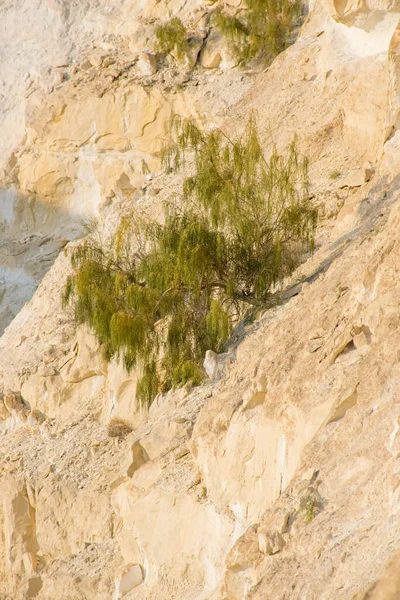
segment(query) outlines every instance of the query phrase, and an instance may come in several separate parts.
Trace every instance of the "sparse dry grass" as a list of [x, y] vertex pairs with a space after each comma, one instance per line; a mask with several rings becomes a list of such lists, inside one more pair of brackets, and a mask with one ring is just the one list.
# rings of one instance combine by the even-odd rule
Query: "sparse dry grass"
[[112, 418], [108, 424], [107, 431], [109, 437], [122, 439], [126, 437], [130, 433], [132, 432], [132, 428], [128, 422], [122, 419], [116, 417]]

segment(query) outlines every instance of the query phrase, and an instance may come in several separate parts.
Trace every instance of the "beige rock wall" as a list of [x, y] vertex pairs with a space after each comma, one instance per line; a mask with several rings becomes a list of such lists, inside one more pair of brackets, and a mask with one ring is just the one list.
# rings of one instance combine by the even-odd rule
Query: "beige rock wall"
[[[116, 360], [106, 364], [92, 335], [83, 327], [76, 328], [70, 313], [61, 309], [61, 292], [70, 267], [68, 255], [61, 253], [30, 302], [21, 310], [0, 340], [0, 599], [165, 600], [242, 600], [247, 599], [340, 600], [396, 598], [400, 526], [398, 489], [399, 427], [399, 205], [396, 154], [388, 130], [397, 127], [397, 81], [396, 60], [398, 9], [394, 4], [325, 3], [316, 4], [299, 40], [263, 74], [244, 74], [239, 71], [198, 72], [189, 83], [179, 70], [155, 74], [150, 86], [128, 53], [135, 38], [139, 6], [128, 2], [107, 20], [107, 26], [131, 39], [120, 43], [118, 57], [109, 46], [84, 52], [78, 68], [49, 93], [33, 90], [26, 103], [27, 137], [11, 162], [9, 177], [21, 196], [5, 190], [8, 248], [14, 249], [13, 237], [25, 220], [28, 227], [60, 226], [58, 217], [100, 212], [107, 227], [114, 227], [121, 213], [134, 202], [157, 213], [162, 202], [179, 191], [180, 180], [157, 170], [164, 123], [173, 111], [219, 122], [232, 129], [239, 127], [252, 109], [256, 111], [266, 148], [272, 139], [282, 149], [297, 132], [302, 150], [310, 156], [313, 195], [322, 208], [317, 251], [288, 283], [279, 303], [236, 334], [224, 378], [192, 390], [184, 389], [156, 399], [147, 416], [135, 403], [135, 373], [128, 374]], [[146, 16], [184, 14], [190, 5], [179, 3], [145, 4]], [[113, 417], [126, 420], [125, 434], [112, 438], [108, 425]], [[100, 32], [105, 17], [91, 15], [92, 26]], [[20, 268], [10, 252], [5, 266], [10, 269]], [[144, 44], [152, 23], [145, 21]], [[22, 199], [36, 198], [34, 209]]]
[[[160, 152], [166, 141], [166, 126], [172, 114], [209, 119], [210, 111], [215, 119], [221, 109], [232, 104], [249, 85], [243, 82], [230, 100], [219, 97], [205, 99], [203, 86], [197, 87], [206, 78], [187, 74], [195, 65], [208, 33], [208, 8], [201, 3], [123, 3], [119, 1], [95, 3], [89, 0], [66, 9], [63, 3], [42, 2], [35, 9], [26, 0], [17, 0], [14, 10], [1, 9], [3, 39], [10, 52], [10, 64], [5, 60], [0, 69], [0, 83], [7, 99], [0, 108], [2, 139], [0, 146], [0, 244], [7, 247], [6, 257], [0, 268], [0, 333], [30, 297], [62, 246], [68, 241], [82, 235], [82, 221], [94, 218], [110, 218], [109, 212], [136, 200], [146, 187], [149, 177], [160, 169]], [[155, 55], [155, 26], [173, 15], [180, 15], [195, 39], [183, 64], [178, 64], [170, 58], [160, 65]], [[39, 41], [35, 48], [22, 32], [33, 18], [33, 34]], [[240, 74], [234, 73], [233, 81], [240, 81]], [[225, 45], [220, 40], [219, 47], [223, 54]]]

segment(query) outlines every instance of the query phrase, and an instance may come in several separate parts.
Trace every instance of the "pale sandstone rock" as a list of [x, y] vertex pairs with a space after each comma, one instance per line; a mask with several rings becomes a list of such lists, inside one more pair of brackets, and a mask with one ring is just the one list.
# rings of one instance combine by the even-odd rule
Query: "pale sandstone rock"
[[208, 38], [205, 46], [201, 53], [200, 58], [200, 63], [203, 67], [211, 69], [218, 68], [222, 60], [222, 47], [222, 36], [216, 32], [213, 32]]
[[227, 374], [228, 370], [233, 358], [233, 354], [228, 353], [218, 354], [210, 350], [206, 352], [205, 358], [203, 364], [205, 370], [210, 380], [215, 381], [222, 378]]
[[352, 188], [360, 187], [371, 180], [375, 172], [371, 165], [365, 165], [362, 169], [355, 171], [351, 173], [345, 177], [340, 179], [339, 184], [339, 188], [347, 187]]
[[237, 66], [238, 62], [234, 57], [225, 38], [217, 31], [213, 31], [207, 39], [205, 46], [200, 55], [200, 63], [204, 68], [211, 69], [219, 67], [222, 69], [230, 69]]
[[179, 59], [174, 50], [171, 54], [182, 68], [183, 68], [187, 71], [191, 71], [195, 66], [197, 62], [200, 51], [203, 45], [203, 38], [197, 35], [190, 38], [187, 50], [186, 50], [182, 59]]
[[[100, 7], [94, 8], [93, 0], [86, 0], [86, 8], [75, 7], [69, 11], [57, 13], [57, 27], [69, 28], [68, 36], [61, 35], [50, 53], [43, 49], [30, 53], [29, 93], [19, 109], [25, 130], [7, 138], [21, 141], [20, 147], [5, 161], [4, 175], [7, 189], [0, 189], [0, 203], [6, 205], [6, 242], [19, 243], [22, 226], [28, 240], [17, 254], [7, 255], [0, 277], [4, 297], [0, 305], [0, 331], [13, 318], [25, 301], [29, 299], [44, 273], [52, 263], [57, 252], [55, 246], [77, 237], [82, 233], [81, 223], [92, 217], [97, 217], [114, 207], [116, 202], [137, 199], [134, 190], [120, 189], [117, 183], [124, 172], [134, 187], [147, 168], [156, 172], [160, 167], [159, 153], [165, 142], [165, 127], [172, 113], [198, 117], [197, 102], [192, 95], [184, 100], [180, 94], [162, 92], [160, 84], [146, 90], [137, 84], [136, 57], [128, 50], [126, 38], [118, 38], [118, 43], [111, 44], [96, 36], [113, 35], [114, 30], [123, 33], [144, 32], [143, 44], [136, 53], [152, 54], [150, 41], [154, 39], [154, 25], [143, 25], [142, 18], [151, 19], [165, 9], [167, 19], [171, 8], [163, 4], [121, 7], [119, 0], [107, 4], [102, 14]], [[42, 64], [54, 59], [61, 47], [61, 53], [49, 73], [52, 93], [48, 95], [42, 90], [47, 80], [43, 73], [43, 86], [34, 76], [36, 60]], [[172, 10], [182, 10], [183, 20], [205, 13], [198, 3], [185, 7], [176, 2]], [[96, 18], [85, 33], [83, 14], [90, 14], [103, 15], [94, 35], [91, 28]], [[194, 36], [188, 67], [192, 66], [202, 38]], [[102, 57], [107, 53], [101, 68], [92, 66], [89, 58]], [[16, 17], [22, 15], [26, 0], [17, 0]], [[41, 7], [46, 19], [52, 12], [46, 1]], [[11, 31], [18, 32], [6, 16], [7, 37]], [[94, 52], [88, 54], [85, 43], [90, 38]], [[20, 54], [16, 45], [18, 60], [25, 64], [25, 54]], [[75, 47], [78, 55], [71, 59], [66, 56]], [[9, 106], [2, 103], [2, 110], [7, 115]], [[48, 33], [46, 28], [46, 33], [37, 37], [46, 41]], [[209, 105], [215, 115], [215, 99]], [[49, 236], [46, 248], [42, 248], [43, 240]], [[84, 56], [78, 53], [83, 44], [85, 51]], [[202, 97], [201, 87], [195, 93]], [[226, 100], [218, 100], [220, 108]], [[34, 23], [39, 30], [42, 24]]]
[[123, 597], [134, 588], [140, 585], [144, 579], [142, 566], [138, 565], [127, 565], [124, 569], [116, 583], [116, 587], [114, 595], [112, 600], [118, 600]]
[[34, 553], [30, 552], [27, 552], [22, 556], [25, 572], [28, 577], [32, 576], [37, 570], [38, 565], [38, 561], [37, 557]]
[[[26, 422], [40, 410], [48, 419], [29, 428], [11, 415], [1, 422], [0, 595], [5, 600], [70, 598], [108, 600], [115, 591], [115, 580], [127, 564], [140, 584], [126, 593], [130, 600], [300, 599], [339, 600], [398, 598], [399, 487], [398, 482], [399, 431], [398, 232], [400, 222], [396, 179], [397, 71], [396, 43], [388, 50], [397, 17], [394, 4], [370, 0], [360, 12], [358, 3], [334, 3], [336, 23], [325, 15], [326, 3], [318, 3], [305, 28], [303, 39], [254, 80], [250, 95], [241, 101], [234, 82], [225, 88], [210, 86], [210, 104], [203, 98], [205, 112], [214, 106], [219, 88], [237, 120], [251, 108], [259, 108], [262, 135], [269, 139], [272, 124], [278, 147], [284, 147], [298, 130], [302, 149], [311, 155], [311, 178], [317, 195], [328, 188], [327, 174], [346, 158], [345, 172], [351, 173], [367, 160], [378, 167], [373, 180], [365, 176], [362, 190], [350, 189], [335, 223], [324, 223], [320, 249], [301, 269], [311, 284], [263, 316], [238, 346], [237, 357], [224, 381], [158, 398], [147, 417], [135, 406], [135, 376], [114, 363], [106, 366], [91, 333], [76, 327], [60, 308], [60, 293], [68, 271], [68, 259], [61, 255], [35, 295], [0, 339], [0, 377], [6, 389], [19, 390], [31, 408]], [[128, 200], [136, 185], [129, 167], [140, 177], [140, 161], [159, 151], [163, 127], [172, 110], [192, 114], [180, 95], [172, 101], [157, 89], [146, 91], [135, 85], [98, 96], [54, 90], [47, 98], [32, 95], [27, 116], [29, 146], [16, 160], [23, 189], [69, 210], [85, 201], [97, 210], [104, 194], [119, 193], [118, 201]], [[116, 446], [106, 440], [105, 425], [114, 416], [130, 420], [136, 429]], [[120, 5], [110, 1], [111, 22], [97, 3], [94, 29], [127, 30], [133, 23], [118, 23]], [[174, 10], [184, 18], [192, 8], [180, 0], [169, 5], [153, 1], [143, 9], [149, 18]], [[42, 16], [53, 15], [56, 32], [66, 15], [53, 11], [46, 2], [35, 8]], [[161, 177], [157, 182], [163, 200], [180, 184]], [[13, 226], [21, 234], [20, 224], [26, 222], [31, 232], [30, 206]], [[51, 230], [51, 216], [36, 211], [33, 218]], [[134, 21], [140, 12], [139, 2], [128, 4]], [[106, 225], [114, 226], [119, 212], [109, 212]], [[73, 202], [65, 175], [79, 192]], [[394, 136], [385, 145], [388, 127], [394, 127]], [[311, 518], [299, 511], [302, 500]], [[9, 400], [15, 414], [18, 402]]]
[[30, 505], [26, 493], [26, 489], [21, 482], [11, 478], [3, 478], [2, 491], [2, 502], [4, 518], [4, 527], [3, 531], [5, 547], [5, 556], [7, 569], [11, 577], [17, 581], [21, 579], [21, 573], [30, 576], [32, 570], [32, 565], [36, 566], [36, 553], [38, 549], [37, 543], [32, 533], [34, 530], [34, 511]]
[[27, 599], [36, 597], [42, 588], [43, 582], [41, 577], [39, 576], [35, 576], [37, 577], [31, 577], [29, 578], [26, 592], [26, 597], [29, 598]]
[[4, 394], [1, 393], [0, 396], [0, 418], [3, 420], [7, 419], [10, 415], [10, 412], [4, 402]]
[[11, 414], [17, 415], [21, 420], [26, 421], [29, 411], [29, 409], [24, 400], [20, 392], [7, 391], [3, 398], [4, 405], [7, 410]]
[[248, 390], [244, 393], [243, 398], [243, 403], [242, 410], [246, 410], [254, 408], [261, 404], [265, 401], [268, 383], [268, 379], [265, 374], [257, 377], [257, 378]]
[[137, 65], [143, 76], [149, 76], [154, 75], [157, 71], [157, 59], [156, 55], [148, 53], [142, 53], [138, 62]]
[[96, 54], [89, 56], [89, 61], [91, 65], [95, 67], [99, 67], [102, 65], [103, 59], [102, 55]]
[[205, 370], [207, 374], [210, 379], [216, 379], [218, 376], [218, 355], [214, 352], [210, 350], [206, 351], [205, 359], [203, 365]]

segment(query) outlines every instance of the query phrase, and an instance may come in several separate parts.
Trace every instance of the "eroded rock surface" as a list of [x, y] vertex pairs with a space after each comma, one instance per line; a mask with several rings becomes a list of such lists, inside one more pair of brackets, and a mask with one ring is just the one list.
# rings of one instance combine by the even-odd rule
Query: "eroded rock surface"
[[[397, 44], [400, 9], [395, 2], [325, 2], [315, 4], [297, 42], [262, 73], [246, 73], [223, 65], [223, 51], [210, 31], [191, 76], [170, 65], [154, 64], [151, 40], [155, 20], [178, 14], [194, 31], [206, 27], [211, 4], [119, 2], [88, 6], [83, 24], [77, 6], [64, 18], [81, 41], [81, 29], [102, 41], [74, 47], [76, 63], [61, 68], [68, 72], [48, 90], [35, 86], [26, 101], [25, 139], [18, 141], [10, 161], [1, 198], [3, 267], [17, 277], [14, 288], [26, 300], [46, 269], [38, 258], [41, 248], [50, 268], [32, 299], [23, 307], [0, 339], [0, 592], [1, 600], [110, 600], [237, 600], [274, 598], [284, 600], [395, 600], [399, 589], [400, 328], [400, 241], [400, 206], [397, 152], [398, 104]], [[61, 293], [70, 268], [68, 252], [59, 249], [78, 232], [75, 216], [93, 213], [112, 230], [122, 213], [136, 203], [158, 215], [163, 201], [179, 191], [180, 179], [161, 170], [159, 154], [164, 124], [172, 113], [199, 117], [208, 125], [223, 123], [229, 129], [239, 128], [251, 109], [256, 110], [266, 149], [272, 140], [282, 149], [297, 132], [302, 150], [310, 156], [312, 192], [322, 209], [317, 250], [286, 285], [276, 306], [237, 331], [225, 357], [207, 356], [210, 381], [197, 389], [184, 388], [156, 399], [147, 415], [135, 403], [136, 378], [115, 361], [107, 363], [88, 329], [75, 326], [70, 312], [61, 308]], [[109, 424], [122, 419], [126, 426], [113, 438]], [[22, 289], [28, 275], [29, 294]]]

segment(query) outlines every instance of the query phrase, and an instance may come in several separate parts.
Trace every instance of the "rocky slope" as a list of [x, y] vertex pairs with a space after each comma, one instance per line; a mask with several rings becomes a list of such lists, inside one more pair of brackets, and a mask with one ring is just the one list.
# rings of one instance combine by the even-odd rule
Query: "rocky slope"
[[[191, 115], [233, 129], [255, 109], [265, 143], [284, 147], [296, 132], [302, 149], [310, 156], [313, 194], [322, 211], [317, 251], [292, 278], [276, 306], [235, 334], [221, 379], [191, 390], [183, 389], [156, 400], [147, 415], [135, 407], [135, 374], [128, 375], [117, 362], [105, 363], [91, 334], [83, 327], [76, 328], [68, 311], [61, 310], [60, 294], [69, 270], [68, 252], [61, 252], [32, 297], [0, 337], [0, 600], [111, 600], [222, 600], [263, 599], [302, 600], [394, 600], [399, 598], [400, 506], [399, 491], [400, 271], [398, 147], [400, 4], [378, 0], [359, 2], [325, 0], [314, 4], [296, 43], [278, 58], [265, 73], [244, 73], [236, 68], [224, 44], [208, 29], [207, 14], [213, 6], [202, 2], [114, 2], [61, 3], [42, 2], [37, 27], [43, 46], [31, 53], [38, 77], [23, 102], [20, 89], [13, 89], [3, 123], [13, 118], [18, 123], [5, 146], [2, 203], [5, 281], [2, 311], [4, 325], [28, 297], [65, 242], [80, 234], [79, 220], [94, 214], [111, 229], [125, 209], [136, 203], [158, 213], [162, 201], [179, 191], [179, 179], [161, 171], [158, 156], [169, 114]], [[193, 31], [193, 47], [184, 69], [152, 62], [154, 21], [178, 14]], [[111, 424], [117, 417], [128, 421], [133, 431], [111, 438]], [[9, 15], [23, 19], [32, 4], [20, 1]], [[1, 76], [10, 91], [16, 80]], [[9, 306], [18, 289], [18, 308]]]

